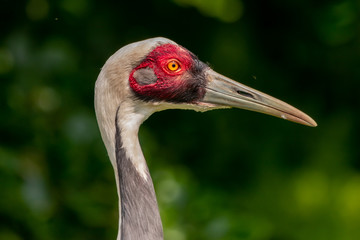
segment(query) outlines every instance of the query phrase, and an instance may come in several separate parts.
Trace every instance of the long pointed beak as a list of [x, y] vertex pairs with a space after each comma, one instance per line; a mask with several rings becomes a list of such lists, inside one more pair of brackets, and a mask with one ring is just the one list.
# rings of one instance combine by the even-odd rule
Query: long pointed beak
[[305, 125], [316, 127], [317, 123], [309, 116], [301, 111], [282, 101], [230, 79], [210, 69], [208, 69], [206, 75], [208, 82], [206, 88], [206, 92], [202, 102], [215, 105], [217, 107], [234, 107], [258, 112], [267, 114]]

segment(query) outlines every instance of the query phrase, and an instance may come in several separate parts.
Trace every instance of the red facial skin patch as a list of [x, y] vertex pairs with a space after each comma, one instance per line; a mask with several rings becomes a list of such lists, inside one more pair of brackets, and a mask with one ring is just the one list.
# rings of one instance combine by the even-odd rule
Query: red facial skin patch
[[[191, 53], [182, 47], [170, 44], [165, 44], [156, 48], [130, 73], [129, 80], [130, 85], [136, 96], [143, 100], [152, 101], [188, 102], [194, 102], [198, 99], [203, 97], [205, 89], [203, 89], [205, 80], [200, 68], [205, 68], [206, 65], [202, 63]], [[138, 84], [133, 74], [138, 70], [143, 68], [148, 68], [152, 69], [157, 78], [156, 82], [145, 85]], [[173, 61], [174, 61], [180, 65], [175, 71], [170, 70], [168, 64]], [[196, 74], [193, 73], [195, 69]]]

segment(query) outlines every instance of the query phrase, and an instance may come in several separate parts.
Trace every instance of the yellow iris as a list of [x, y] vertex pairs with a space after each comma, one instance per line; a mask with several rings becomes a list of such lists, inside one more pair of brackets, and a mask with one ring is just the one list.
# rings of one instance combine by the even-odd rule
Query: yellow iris
[[178, 70], [180, 66], [178, 61], [176, 60], [172, 60], [168, 62], [167, 67], [170, 71], [176, 71]]

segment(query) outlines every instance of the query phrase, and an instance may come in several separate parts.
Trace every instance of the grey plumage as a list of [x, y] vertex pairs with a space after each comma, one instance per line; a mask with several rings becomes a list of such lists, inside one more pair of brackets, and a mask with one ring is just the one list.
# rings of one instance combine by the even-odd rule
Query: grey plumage
[[140, 239], [155, 240], [163, 239], [163, 230], [153, 184], [147, 167], [146, 169], [146, 173], [149, 180], [145, 181], [139, 174], [131, 161], [127, 156], [126, 151], [122, 146], [122, 142], [121, 131], [117, 123], [118, 121], [119, 107], [116, 114], [115, 123], [116, 133], [115, 137], [116, 149], [116, 158], [119, 182], [120, 190], [120, 198], [122, 202], [120, 210], [121, 212], [121, 240], [136, 240]]

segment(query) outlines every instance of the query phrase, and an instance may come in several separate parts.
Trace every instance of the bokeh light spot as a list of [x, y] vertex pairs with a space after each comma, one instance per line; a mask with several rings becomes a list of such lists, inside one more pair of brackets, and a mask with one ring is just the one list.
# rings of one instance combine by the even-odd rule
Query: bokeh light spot
[[357, 16], [356, 9], [350, 1], [345, 1], [330, 6], [326, 8], [319, 14], [318, 18], [317, 27], [317, 31], [320, 39], [325, 43], [329, 45], [334, 46], [344, 44], [348, 42], [356, 36], [357, 31], [357, 27], [355, 23]]
[[339, 208], [344, 219], [360, 220], [360, 176], [355, 176], [351, 178], [344, 184], [344, 185], [341, 190], [341, 194], [339, 194], [340, 201], [340, 206]]
[[43, 19], [48, 15], [49, 7], [48, 2], [45, 0], [30, 0], [27, 5], [26, 8], [26, 12], [29, 19], [34, 20], [34, 21]]
[[211, 1], [203, 0], [194, 0], [196, 1], [188, 0], [174, 0], [178, 5], [183, 6], [191, 6], [196, 8], [203, 14], [208, 16], [217, 18], [224, 22], [234, 22], [240, 19], [243, 13], [243, 6], [241, 1], [237, 0], [215, 0]]
[[5, 49], [0, 49], [0, 74], [3, 74], [8, 72], [12, 70], [14, 65], [14, 58], [12, 54], [9, 50]]
[[63, 0], [61, 5], [63, 9], [72, 14], [76, 16], [81, 16], [85, 14], [87, 12], [88, 8], [89, 1], [83, 0], [79, 0], [75, 1], [71, 0]]
[[49, 112], [54, 110], [57, 109], [60, 104], [61, 101], [59, 96], [56, 91], [52, 88], [48, 87], [40, 87], [42, 88], [36, 90], [34, 94], [35, 102], [37, 107], [41, 110], [45, 112]]
[[326, 178], [323, 173], [315, 171], [304, 171], [296, 178], [294, 186], [295, 195], [298, 205], [300, 209], [305, 214], [312, 212], [320, 208], [326, 201], [327, 196], [328, 192], [328, 183]]
[[185, 240], [186, 238], [183, 232], [178, 229], [174, 228], [170, 228], [170, 229], [165, 230], [164, 235], [165, 235], [165, 239], [180, 240]]
[[89, 142], [93, 140], [96, 136], [98, 130], [96, 124], [94, 117], [90, 114], [85, 112], [79, 112], [69, 117], [64, 126], [64, 130], [67, 137], [72, 141], [78, 143], [84, 142]]
[[167, 174], [165, 178], [160, 181], [158, 185], [158, 192], [160, 200], [164, 202], [165, 203], [171, 203], [177, 200], [181, 196], [181, 192], [182, 192], [180, 184], [174, 179], [172, 175], [168, 174]]

